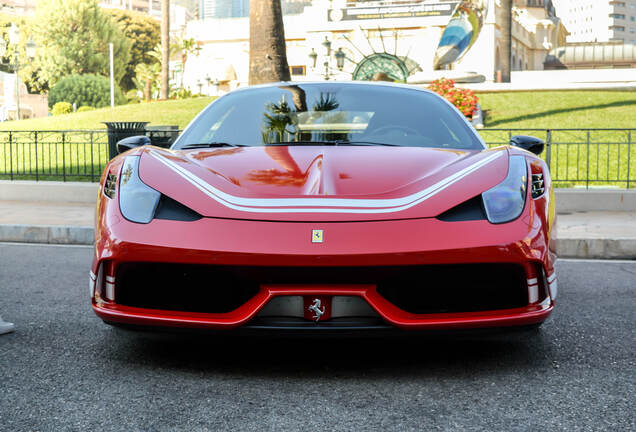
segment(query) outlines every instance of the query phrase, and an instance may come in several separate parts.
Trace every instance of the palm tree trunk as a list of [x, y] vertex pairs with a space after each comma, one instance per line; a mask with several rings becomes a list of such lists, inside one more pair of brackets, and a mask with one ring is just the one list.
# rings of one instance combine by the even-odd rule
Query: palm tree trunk
[[161, 11], [162, 15], [161, 26], [161, 44], [162, 50], [161, 73], [161, 80], [160, 99], [168, 99], [169, 95], [169, 62], [170, 52], [169, 29], [170, 25], [169, 20], [169, 0], [161, 0]]
[[286, 47], [280, 0], [250, 0], [250, 58], [249, 81], [250, 85], [270, 82], [287, 81], [291, 80], [286, 54]]
[[147, 79], [145, 84], [144, 91], [144, 99], [146, 102], [150, 101], [151, 97], [151, 89], [152, 83], [151, 79]]
[[181, 67], [181, 83], [180, 87], [183, 88], [184, 88], [184, 78], [185, 66], [187, 59], [187, 54], [183, 46], [180, 48], [185, 51], [182, 52]]
[[511, 82], [511, 59], [512, 37], [511, 33], [512, 27], [512, 0], [501, 0], [502, 16], [502, 25], [501, 29], [502, 45], [501, 53], [502, 57], [501, 60], [502, 82], [507, 83]]

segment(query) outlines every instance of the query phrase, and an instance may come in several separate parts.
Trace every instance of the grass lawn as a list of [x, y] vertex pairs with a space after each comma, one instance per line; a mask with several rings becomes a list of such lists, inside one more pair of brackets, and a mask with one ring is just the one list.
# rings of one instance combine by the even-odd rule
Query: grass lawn
[[540, 128], [544, 129], [553, 128], [636, 128], [636, 92], [602, 91], [548, 91], [544, 92], [518, 92], [478, 94], [483, 110], [488, 111], [485, 123], [485, 128]]
[[[33, 178], [37, 163], [38, 178], [43, 179], [90, 180], [99, 176], [107, 159], [106, 134], [68, 133], [64, 135], [38, 132], [37, 137], [32, 133], [18, 131], [74, 130], [83, 129], [104, 129], [103, 121], [149, 121], [151, 125], [177, 125], [181, 128], [185, 127], [193, 117], [214, 99], [202, 97], [193, 99], [135, 104], [47, 118], [0, 123], [0, 178], [10, 178], [9, 171], [20, 172], [19, 178]], [[482, 107], [487, 113], [485, 128], [516, 129], [512, 132], [485, 130], [479, 132], [489, 145], [506, 144], [511, 134], [524, 133], [547, 138], [545, 131], [529, 132], [517, 131], [526, 128], [548, 129], [615, 128], [636, 128], [636, 92], [588, 91], [551, 91], [547, 92], [517, 92], [478, 94]], [[559, 187], [587, 184], [583, 179], [591, 179], [590, 184], [627, 186], [625, 181], [629, 175], [630, 187], [636, 187], [636, 131], [607, 132], [553, 131], [552, 136], [552, 175]], [[12, 147], [8, 145], [7, 131], [14, 131]]]
[[105, 129], [104, 121], [149, 121], [151, 125], [177, 125], [182, 129], [189, 123], [192, 118], [212, 101], [213, 96], [188, 99], [125, 105], [112, 108], [108, 107], [86, 112], [18, 121], [4, 122], [0, 123], [0, 131], [19, 130], [66, 130], [89, 129]]
[[[487, 113], [485, 128], [636, 128], [636, 92], [588, 91], [548, 91], [546, 92], [523, 92], [489, 93], [478, 94], [482, 107]], [[134, 104], [96, 110], [88, 112], [13, 122], [0, 122], [0, 130], [57, 130], [80, 129], [102, 129], [106, 127], [100, 122], [109, 121], [150, 121], [152, 125], [178, 125], [183, 129], [193, 117], [212, 101], [212, 96], [191, 99]]]
[[[521, 134], [534, 135], [547, 140], [547, 131], [518, 131], [526, 128], [535, 129], [636, 128], [636, 92], [602, 91], [548, 91], [544, 92], [526, 92], [478, 94], [483, 109], [487, 111], [484, 128], [514, 129], [510, 132], [483, 130], [479, 132], [488, 144], [506, 144], [510, 135]], [[584, 185], [613, 186], [626, 187], [628, 175], [630, 180], [629, 188], [636, 187], [636, 131], [551, 131], [552, 148], [551, 173], [558, 187], [570, 187]]]

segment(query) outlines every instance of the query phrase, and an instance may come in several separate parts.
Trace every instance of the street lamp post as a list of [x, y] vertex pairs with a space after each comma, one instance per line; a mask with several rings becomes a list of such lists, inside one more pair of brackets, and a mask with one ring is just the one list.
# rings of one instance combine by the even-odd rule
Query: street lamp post
[[[20, 121], [20, 102], [19, 79], [19, 70], [21, 65], [19, 61], [18, 45], [20, 40], [20, 30], [13, 22], [9, 31], [9, 43], [14, 46], [13, 61], [8, 63], [9, 68], [14, 72], [15, 76], [16, 108], [16, 119]], [[33, 60], [35, 57], [36, 45], [31, 37], [26, 45], [26, 56], [29, 61]], [[0, 39], [0, 58], [5, 56], [7, 49], [7, 44], [2, 37]]]
[[[330, 73], [331, 67], [330, 62], [332, 54], [332, 43], [326, 35], [324, 40], [321, 44], [323, 48], [324, 55], [323, 56], [324, 60], [323, 63], [324, 69], [325, 67], [323, 76], [325, 80], [329, 80], [333, 74]], [[336, 65], [339, 71], [343, 70], [346, 54], [343, 52], [341, 46], [333, 55], [336, 61]], [[319, 56], [313, 47], [312, 47], [311, 51], [308, 56], [309, 56], [311, 62], [312, 68], [316, 68], [317, 61]]]

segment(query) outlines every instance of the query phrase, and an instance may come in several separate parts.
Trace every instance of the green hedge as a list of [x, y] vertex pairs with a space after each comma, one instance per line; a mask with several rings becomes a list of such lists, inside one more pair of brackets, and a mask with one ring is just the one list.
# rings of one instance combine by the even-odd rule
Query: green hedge
[[73, 109], [72, 104], [63, 101], [61, 102], [56, 102], [51, 111], [51, 114], [55, 116], [60, 115], [68, 114], [73, 112]]
[[[83, 106], [87, 106], [99, 108], [109, 106], [110, 104], [110, 83], [108, 78], [101, 76], [90, 74], [84, 75], [71, 75], [64, 78], [57, 82], [49, 92], [49, 106], [53, 107], [56, 103], [64, 101], [73, 104], [78, 108]], [[126, 100], [119, 87], [115, 84], [115, 100], [116, 104], [124, 104]]]

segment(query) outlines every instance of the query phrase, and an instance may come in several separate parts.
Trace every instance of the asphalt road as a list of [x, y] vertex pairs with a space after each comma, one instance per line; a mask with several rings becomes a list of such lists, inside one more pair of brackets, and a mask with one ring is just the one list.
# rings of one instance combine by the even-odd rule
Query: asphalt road
[[497, 338], [449, 339], [416, 338], [404, 340], [223, 339], [207, 337], [177, 338], [147, 338], [117, 330], [103, 324], [90, 310], [88, 296], [88, 270], [92, 250], [85, 247], [66, 247], [0, 244], [0, 314], [17, 325], [17, 332], [0, 337], [0, 431], [33, 431], [100, 430], [106, 431], [329, 430], [541, 430], [636, 431], [636, 262], [586, 262], [560, 261], [558, 270], [560, 294], [558, 309], [539, 331]]

